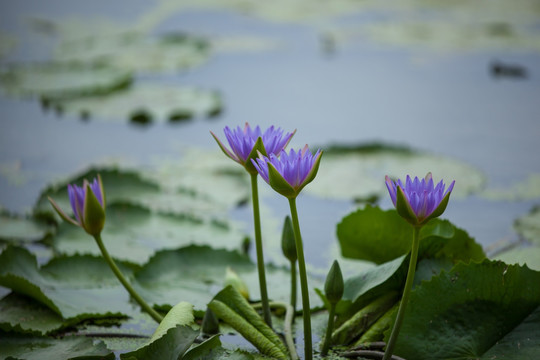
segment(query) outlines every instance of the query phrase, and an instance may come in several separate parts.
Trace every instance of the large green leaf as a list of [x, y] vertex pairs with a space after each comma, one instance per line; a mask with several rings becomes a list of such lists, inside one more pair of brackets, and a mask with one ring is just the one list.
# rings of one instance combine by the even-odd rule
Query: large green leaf
[[[35, 257], [26, 249], [10, 246], [0, 254], [0, 285], [10, 288], [15, 292], [29, 296], [45, 305], [65, 319], [80, 320], [88, 318], [94, 318], [126, 315], [131, 313], [135, 310], [129, 303], [129, 296], [102, 258], [87, 256], [62, 257], [54, 259], [46, 265], [39, 268]], [[129, 277], [135, 268], [129, 264], [118, 263], [119, 267]]]
[[[133, 205], [116, 203], [107, 207], [105, 226], [102, 233], [102, 237], [111, 255], [116, 258], [144, 264], [158, 249], [171, 249], [192, 244], [207, 245], [216, 245], [220, 247], [231, 249], [240, 249], [244, 234], [236, 229], [231, 229], [227, 224], [186, 215], [180, 215], [152, 212], [142, 207]], [[91, 237], [79, 228], [63, 221], [59, 226], [57, 235], [54, 239], [54, 248], [61, 253], [70, 254], [82, 253], [99, 255], [99, 249]]]
[[80, 359], [110, 360], [115, 358], [114, 354], [106, 348], [104, 344], [100, 342], [95, 345], [92, 339], [84, 337], [69, 336], [61, 338], [33, 337], [21, 337], [6, 333], [0, 333], [0, 357], [4, 359], [9, 357], [17, 359], [34, 360], [53, 359], [57, 360]]
[[[458, 263], [450, 272], [444, 272], [415, 288], [412, 292], [396, 347], [395, 354], [410, 359], [423, 360], [478, 359], [528, 317], [540, 305], [540, 273], [520, 266], [486, 260], [481, 263]], [[516, 333], [522, 342], [527, 342], [528, 334]], [[502, 347], [499, 351], [493, 350], [502, 359], [505, 351]], [[515, 336], [510, 341], [518, 341]]]
[[[412, 227], [398, 215], [394, 209], [384, 211], [377, 207], [367, 205], [364, 209], [360, 209], [344, 217], [337, 227], [337, 234], [343, 256], [347, 257], [372, 261], [376, 263], [383, 263], [394, 259], [410, 251], [412, 240]], [[485, 257], [482, 248], [464, 231], [454, 226], [446, 220], [434, 219], [421, 229], [420, 255], [426, 252], [432, 257], [446, 257], [456, 261], [480, 260]]]
[[495, 259], [503, 261], [509, 264], [517, 264], [522, 265], [526, 264], [528, 268], [535, 270], [540, 271], [540, 247], [534, 246], [529, 247], [524, 247], [514, 248], [504, 252], [496, 255], [494, 258]]
[[[256, 266], [248, 257], [238, 252], [221, 249], [213, 249], [207, 246], [189, 246], [176, 250], [166, 250], [156, 253], [142, 269], [136, 273], [136, 287], [143, 297], [153, 304], [170, 306], [180, 301], [186, 301], [193, 304], [199, 313], [205, 310], [208, 302], [224, 284], [227, 267], [231, 267], [245, 282], [249, 289], [252, 300], [259, 300], [259, 280]], [[284, 285], [290, 283], [289, 269], [267, 265], [266, 267], [267, 287], [269, 291], [269, 296], [271, 300], [290, 302], [289, 285]], [[323, 282], [319, 279], [310, 277], [309, 281], [310, 289], [322, 286]], [[321, 303], [312, 289], [310, 297], [313, 301], [312, 307], [319, 307]]]
[[455, 179], [457, 184], [451, 196], [463, 197], [469, 194], [479, 191], [485, 183], [485, 177], [479, 170], [469, 165], [454, 159], [406, 148], [377, 144], [362, 144], [357, 146], [332, 146], [325, 148], [325, 152], [316, 181], [305, 188], [309, 193], [328, 198], [367, 200], [388, 195], [384, 179], [386, 175], [395, 178], [403, 178], [408, 174], [422, 177], [429, 172], [433, 173], [435, 179], [444, 179], [447, 183]]

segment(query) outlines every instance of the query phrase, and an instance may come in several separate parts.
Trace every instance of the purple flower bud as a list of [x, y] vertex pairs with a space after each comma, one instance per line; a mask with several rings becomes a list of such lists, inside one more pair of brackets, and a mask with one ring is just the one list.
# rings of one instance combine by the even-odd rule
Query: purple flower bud
[[386, 175], [386, 185], [393, 203], [396, 207], [399, 214], [412, 224], [416, 226], [424, 225], [428, 221], [433, 218], [440, 216], [446, 208], [450, 194], [454, 187], [455, 181], [453, 181], [445, 192], [445, 185], [442, 180], [435, 186], [432, 178], [432, 174], [428, 173], [425, 178], [420, 180], [416, 176], [413, 181], [408, 174], [406, 178], [405, 185], [399, 178], [395, 183]]
[[284, 131], [280, 128], [276, 128], [272, 126], [263, 133], [258, 125], [253, 130], [247, 122], [243, 130], [238, 126], [235, 130], [225, 126], [224, 132], [231, 150], [226, 147], [222, 143], [212, 131], [211, 133], [223, 152], [230, 158], [245, 167], [248, 172], [255, 174], [257, 173], [250, 160], [257, 157], [257, 153], [259, 152], [266, 156], [271, 154], [278, 155], [287, 145], [290, 141], [296, 130], [291, 133], [284, 134]]
[[296, 197], [302, 189], [306, 185], [313, 180], [317, 173], [322, 153], [320, 149], [314, 154], [310, 153], [307, 144], [303, 149], [296, 151], [292, 148], [288, 154], [284, 149], [279, 157], [271, 153], [269, 157], [260, 154], [259, 158], [251, 160], [255, 168], [264, 180], [277, 192], [289, 198]]
[[68, 183], [68, 195], [75, 218], [74, 219], [66, 215], [62, 209], [49, 197], [49, 200], [59, 215], [65, 220], [77, 226], [81, 227], [88, 233], [92, 235], [98, 235], [102, 230], [105, 220], [105, 198], [101, 178], [99, 175], [90, 183], [85, 179], [82, 187]]

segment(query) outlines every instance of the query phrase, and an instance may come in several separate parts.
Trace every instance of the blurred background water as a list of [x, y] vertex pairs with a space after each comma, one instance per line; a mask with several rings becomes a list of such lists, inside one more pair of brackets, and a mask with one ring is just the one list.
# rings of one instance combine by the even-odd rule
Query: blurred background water
[[[538, 202], [540, 183], [529, 180], [540, 174], [538, 138], [540, 134], [540, 3], [536, 1], [459, 3], [408, 1], [399, 2], [339, 1], [331, 5], [319, 1], [273, 2], [265, 5], [249, 1], [203, 2], [171, 1], [105, 1], [77, 2], [61, 0], [35, 1], [3, 1], [0, 5], [1, 62], [3, 70], [16, 63], [38, 63], [52, 60], [62, 40], [79, 31], [99, 37], [117, 31], [137, 31], [153, 36], [180, 32], [211, 39], [212, 50], [207, 60], [186, 70], [136, 72], [133, 84], [148, 83], [176, 86], [193, 86], [219, 92], [224, 108], [218, 116], [177, 123], [159, 121], [141, 127], [122, 118], [103, 121], [97, 115], [83, 121], [78, 114], [62, 113], [44, 108], [38, 98], [0, 97], [0, 205], [11, 212], [28, 213], [44, 186], [93, 164], [113, 160], [144, 165], [164, 156], [175, 156], [190, 147], [217, 148], [208, 131], [221, 134], [224, 126], [243, 125], [246, 121], [264, 128], [272, 125], [298, 130], [290, 146], [369, 143], [378, 142], [408, 146], [460, 160], [479, 169], [486, 177], [485, 188], [495, 193], [524, 184], [531, 196], [488, 197], [477, 194], [452, 200], [444, 216], [467, 231], [485, 246], [519, 239], [511, 226], [516, 218], [527, 213]], [[326, 263], [328, 254], [320, 254], [324, 244], [335, 240], [335, 224], [356, 205], [351, 201], [323, 199], [303, 193], [298, 203], [309, 262]], [[277, 213], [288, 213], [286, 201], [268, 191], [262, 200]], [[243, 207], [230, 214], [249, 221], [251, 209]], [[389, 209], [391, 201], [383, 196], [379, 205]]]

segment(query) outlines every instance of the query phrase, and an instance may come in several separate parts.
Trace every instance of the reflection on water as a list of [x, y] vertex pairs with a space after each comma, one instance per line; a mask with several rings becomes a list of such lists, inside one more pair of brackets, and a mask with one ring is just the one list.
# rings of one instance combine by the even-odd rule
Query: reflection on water
[[[108, 122], [99, 121], [99, 116], [82, 121], [76, 113], [59, 114], [42, 109], [37, 99], [0, 98], [1, 119], [0, 146], [0, 205], [12, 211], [28, 211], [45, 184], [96, 163], [117, 161], [147, 165], [161, 157], [177, 157], [191, 146], [215, 148], [208, 131], [220, 132], [224, 126], [250, 122], [264, 127], [273, 124], [298, 131], [291, 145], [340, 143], [347, 144], [376, 141], [409, 146], [458, 159], [478, 168], [487, 175], [488, 187], [509, 188], [540, 172], [538, 157], [540, 68], [539, 49], [531, 45], [538, 36], [537, 16], [529, 16], [525, 6], [515, 6], [505, 25], [498, 22], [501, 14], [509, 14], [507, 7], [486, 12], [478, 5], [473, 13], [480, 17], [477, 26], [464, 9], [454, 8], [443, 18], [435, 7], [419, 13], [413, 0], [397, 12], [370, 2], [357, 14], [358, 6], [346, 1], [348, 7], [327, 9], [327, 14], [342, 14], [339, 23], [321, 19], [313, 7], [295, 8], [283, 14], [279, 7], [245, 8], [246, 15], [229, 11], [180, 11], [183, 4], [169, 1], [157, 3], [131, 2], [129, 7], [104, 1], [80, 3], [57, 1], [45, 5], [14, 2], [1, 5], [0, 52], [3, 66], [11, 62], [47, 60], [54, 56], [60, 39], [82, 34], [117, 32], [129, 28], [152, 36], [175, 32], [188, 32], [222, 42], [243, 36], [273, 44], [254, 51], [252, 46], [237, 46], [235, 51], [215, 51], [208, 60], [188, 70], [140, 71], [135, 74], [134, 85], [188, 86], [220, 92], [224, 111], [214, 119], [198, 118], [176, 124], [156, 123], [143, 127], [129, 124], [118, 117]], [[528, 211], [538, 198], [522, 201], [486, 199], [481, 193], [465, 199], [454, 199], [444, 215], [486, 245], [505, 238], [516, 239], [511, 227], [514, 219]], [[323, 200], [304, 195], [297, 201], [306, 239], [306, 257], [315, 263], [330, 261], [317, 249], [325, 243], [335, 240], [335, 223], [355, 206], [350, 202]], [[277, 215], [287, 213], [279, 202], [268, 195], [265, 200]], [[240, 208], [237, 214], [249, 220], [249, 211]], [[451, 39], [444, 36], [466, 23]], [[421, 22], [420, 13], [431, 18], [432, 22]], [[390, 207], [389, 199], [382, 199], [381, 206]], [[394, 17], [401, 17], [402, 23], [388, 22]]]

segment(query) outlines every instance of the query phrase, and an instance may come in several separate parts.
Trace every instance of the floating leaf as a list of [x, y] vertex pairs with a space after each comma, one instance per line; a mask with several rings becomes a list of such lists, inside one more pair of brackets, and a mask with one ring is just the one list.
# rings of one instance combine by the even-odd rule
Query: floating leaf
[[515, 248], [496, 255], [494, 258], [495, 259], [503, 261], [508, 264], [514, 264], [525, 265], [531, 269], [535, 270], [540, 271], [540, 247], [532, 246], [534, 247]]
[[488, 199], [499, 200], [507, 200], [512, 201], [534, 199], [540, 198], [540, 173], [529, 174], [526, 179], [522, 181], [501, 189], [489, 188], [480, 194]]
[[187, 302], [183, 301], [173, 306], [163, 319], [149, 341], [151, 342], [161, 337], [170, 329], [179, 325], [190, 325], [194, 323], [193, 305]]
[[9, 294], [0, 300], [0, 329], [7, 332], [26, 333], [34, 335], [44, 335], [61, 329], [67, 326], [62, 317], [46, 306], [25, 296], [14, 293]]
[[228, 286], [217, 294], [212, 301], [208, 305], [217, 316], [243, 335], [249, 341], [263, 354], [276, 359], [288, 359], [288, 352], [284, 345], [279, 338], [268, 325], [266, 325], [260, 316], [240, 293], [232, 286]]
[[129, 70], [135, 72], [172, 71], [191, 68], [200, 65], [206, 61], [209, 55], [209, 44], [205, 39], [198, 37], [181, 33], [173, 33], [152, 37], [140, 32], [126, 30], [122, 32], [111, 32], [104, 34], [89, 34], [79, 37], [71, 37], [62, 41], [56, 50], [54, 56], [57, 61], [66, 62], [80, 62], [100, 64], [106, 64], [113, 67]]
[[[337, 234], [343, 256], [351, 258], [362, 259], [380, 263], [386, 262], [396, 258], [410, 251], [412, 239], [412, 227], [398, 215], [394, 209], [384, 211], [377, 207], [367, 205], [364, 209], [360, 209], [344, 217], [337, 227]], [[455, 227], [447, 221], [439, 219], [432, 219], [430, 223], [422, 228], [420, 235], [420, 239], [434, 238], [427, 242], [421, 242], [420, 252], [429, 251], [432, 257], [441, 256], [450, 258], [455, 261], [472, 259], [479, 260], [485, 257], [481, 247], [464, 231]]]
[[42, 337], [21, 337], [3, 333], [0, 337], [0, 357], [4, 359], [10, 357], [10, 358], [31, 360], [54, 359], [62, 360], [63, 359], [83, 359], [108, 360], [115, 359], [114, 354], [106, 348], [102, 342], [94, 344], [93, 340], [85, 337], [67, 336], [59, 339]]
[[48, 63], [39, 65], [18, 65], [5, 68], [0, 72], [0, 84], [9, 95], [26, 97], [31, 96], [40, 97], [48, 101], [60, 98], [64, 99], [90, 95], [107, 94], [129, 86], [132, 80], [131, 72], [105, 66], [92, 66], [77, 64]]
[[161, 122], [187, 120], [197, 117], [213, 117], [222, 111], [221, 97], [217, 92], [193, 88], [153, 84], [141, 84], [104, 96], [96, 96], [75, 98], [55, 101], [53, 106], [60, 111], [72, 114], [77, 114], [84, 118], [93, 118], [105, 121], [130, 121], [144, 124], [157, 121]]
[[514, 224], [514, 227], [518, 234], [527, 240], [532, 242], [538, 244], [540, 243], [540, 207], [535, 207], [537, 208], [532, 209], [530, 213], [516, 220]]
[[[156, 250], [169, 249], [174, 249], [191, 244], [206, 245], [210, 244], [229, 249], [240, 249], [244, 234], [236, 229], [229, 227], [227, 223], [200, 219], [193, 216], [158, 213], [154, 213], [142, 207], [128, 204], [115, 203], [107, 207], [106, 220], [105, 226], [102, 232], [102, 238], [110, 253], [113, 257], [138, 263], [144, 263], [153, 255]], [[59, 226], [57, 234], [54, 240], [54, 248], [61, 253], [70, 255], [78, 253], [99, 255], [100, 251], [91, 237], [79, 228], [63, 221]]]
[[[253, 301], [259, 299], [259, 283], [256, 265], [246, 256], [234, 251], [229, 251], [222, 249], [213, 249], [207, 246], [189, 246], [176, 250], [167, 250], [156, 253], [150, 260], [136, 275], [136, 281], [137, 291], [152, 304], [170, 306], [180, 301], [187, 301], [195, 305], [195, 310], [202, 314], [206, 308], [209, 299], [217, 293], [224, 285], [226, 268], [231, 267], [247, 284]], [[272, 299], [278, 301], [289, 302], [289, 287], [282, 285], [290, 282], [288, 269], [267, 265], [266, 269], [267, 285], [272, 291], [270, 295]], [[309, 282], [311, 289], [322, 286], [323, 282], [316, 278], [310, 277]], [[322, 304], [316, 301], [317, 297], [313, 291], [310, 296], [313, 301], [312, 307], [317, 307]]]
[[20, 243], [40, 241], [45, 239], [52, 231], [51, 227], [38, 221], [18, 216], [10, 215], [0, 210], [0, 241], [3, 241], [13, 243]]
[[[420, 360], [453, 359], [459, 358], [468, 359], [478, 359], [528, 317], [540, 305], [540, 273], [524, 267], [486, 260], [481, 263], [459, 263], [449, 272], [443, 272], [439, 275], [413, 289], [396, 346], [395, 354], [407, 358]], [[496, 352], [498, 358], [504, 358], [514, 352]], [[526, 343], [529, 333], [525, 337], [519, 339]], [[388, 331], [385, 336], [390, 336]]]
[[[0, 254], [0, 285], [10, 288], [15, 292], [29, 296], [43, 304], [65, 319], [80, 320], [90, 318], [121, 316], [132, 313], [133, 309], [129, 302], [128, 294], [118, 281], [106, 263], [102, 258], [87, 256], [62, 257], [54, 259], [46, 265], [38, 268], [35, 256], [26, 249], [10, 246]], [[128, 277], [134, 269], [133, 265], [118, 263], [119, 266]]]
[[456, 180], [456, 186], [451, 196], [463, 197], [480, 190], [486, 181], [484, 175], [474, 167], [451, 158], [403, 148], [376, 144], [368, 144], [356, 146], [331, 146], [326, 148], [317, 179], [305, 189], [312, 194], [327, 198], [365, 200], [369, 200], [388, 195], [384, 180], [385, 175], [396, 178], [403, 178], [408, 174], [422, 176], [429, 172], [433, 173], [436, 179]]

